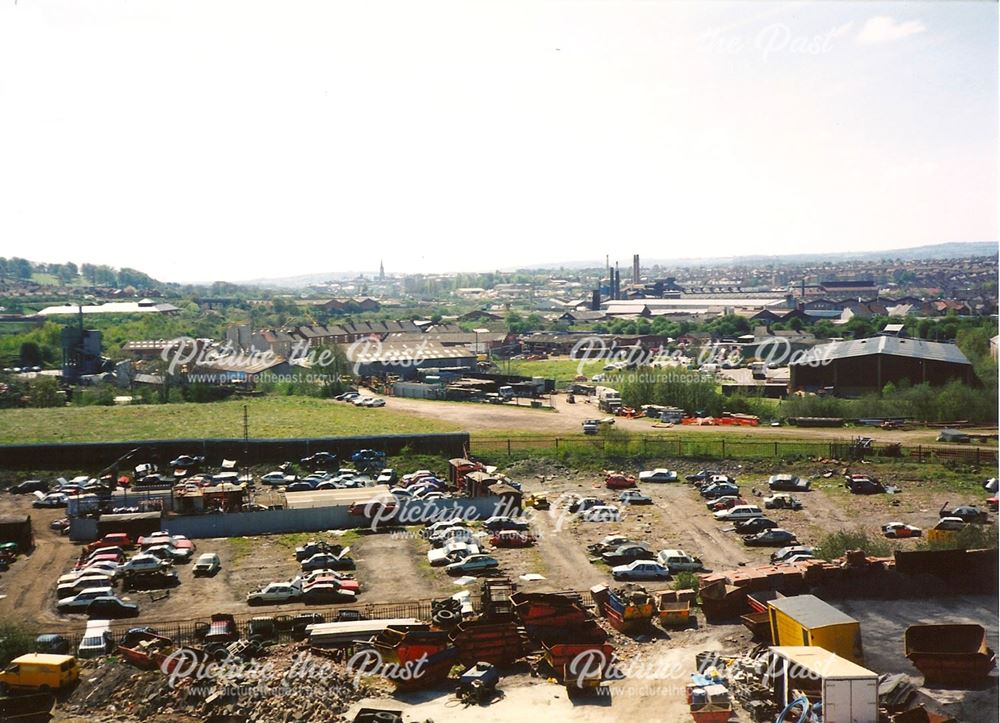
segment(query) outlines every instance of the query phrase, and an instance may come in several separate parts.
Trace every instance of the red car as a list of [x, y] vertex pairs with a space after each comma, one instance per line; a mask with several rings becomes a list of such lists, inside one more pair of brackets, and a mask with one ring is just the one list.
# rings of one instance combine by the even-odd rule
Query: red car
[[320, 574], [313, 575], [311, 574], [302, 576], [303, 590], [307, 589], [315, 585], [332, 585], [344, 590], [352, 591], [358, 593], [360, 587], [359, 582], [353, 578], [335, 571], [320, 571]]
[[102, 538], [87, 545], [85, 549], [89, 552], [105, 547], [119, 547], [123, 549], [130, 549], [135, 545], [127, 533], [108, 533]]
[[626, 489], [636, 487], [636, 480], [634, 477], [626, 475], [622, 473], [613, 472], [608, 474], [607, 474], [605, 482], [607, 488], [612, 489]]
[[534, 545], [536, 540], [532, 535], [522, 532], [511, 530], [499, 532], [492, 537], [490, 542], [494, 547], [501, 548], [512, 548], [529, 547]]
[[707, 508], [711, 511], [717, 511], [732, 508], [739, 505], [745, 505], [749, 504], [745, 499], [734, 496], [725, 496], [707, 503]]
[[998, 512], [998, 496], [994, 495], [986, 500], [988, 509], [994, 512]]

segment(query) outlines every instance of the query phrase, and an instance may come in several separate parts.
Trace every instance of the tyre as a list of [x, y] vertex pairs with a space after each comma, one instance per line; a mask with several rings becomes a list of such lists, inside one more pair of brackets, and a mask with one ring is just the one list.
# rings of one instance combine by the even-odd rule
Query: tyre
[[440, 609], [433, 617], [434, 622], [439, 625], [449, 625], [455, 623], [459, 618], [459, 614], [452, 610], [446, 609]]

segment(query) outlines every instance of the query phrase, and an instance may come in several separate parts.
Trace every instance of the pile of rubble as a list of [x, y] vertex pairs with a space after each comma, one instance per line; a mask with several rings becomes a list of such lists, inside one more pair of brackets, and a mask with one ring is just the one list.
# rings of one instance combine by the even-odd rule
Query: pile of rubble
[[72, 720], [75, 716], [90, 721], [118, 721], [147, 720], [157, 716], [174, 721], [220, 719], [284, 723], [338, 719], [355, 702], [365, 697], [382, 695], [389, 690], [379, 678], [356, 679], [347, 671], [344, 663], [310, 655], [308, 649], [299, 644], [274, 645], [252, 666], [221, 666], [208, 675], [173, 679], [159, 670], [140, 671], [122, 660], [107, 658], [96, 665], [87, 664], [81, 672], [81, 683], [66, 702], [59, 705], [60, 716]]

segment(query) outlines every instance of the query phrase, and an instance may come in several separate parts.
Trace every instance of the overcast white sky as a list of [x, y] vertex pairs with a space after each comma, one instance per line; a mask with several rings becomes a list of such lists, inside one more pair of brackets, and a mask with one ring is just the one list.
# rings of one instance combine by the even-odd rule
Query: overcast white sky
[[518, 2], [155, 0], [0, 0], [0, 255], [133, 266], [165, 280], [227, 280], [353, 269], [372, 270], [383, 257], [388, 271], [474, 270], [578, 259], [691, 256], [890, 248], [948, 241], [997, 240], [997, 4], [993, 2], [858, 3]]

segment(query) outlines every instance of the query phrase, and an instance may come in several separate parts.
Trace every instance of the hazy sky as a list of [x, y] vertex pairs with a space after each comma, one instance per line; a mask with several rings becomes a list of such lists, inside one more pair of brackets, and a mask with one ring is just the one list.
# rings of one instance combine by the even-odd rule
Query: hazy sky
[[184, 0], [0, 0], [0, 255], [132, 266], [168, 280], [212, 280], [377, 268], [381, 256], [389, 271], [484, 269], [574, 259], [693, 256], [868, 249], [997, 238], [997, 4], [993, 2], [594, 2], [436, 2]]

